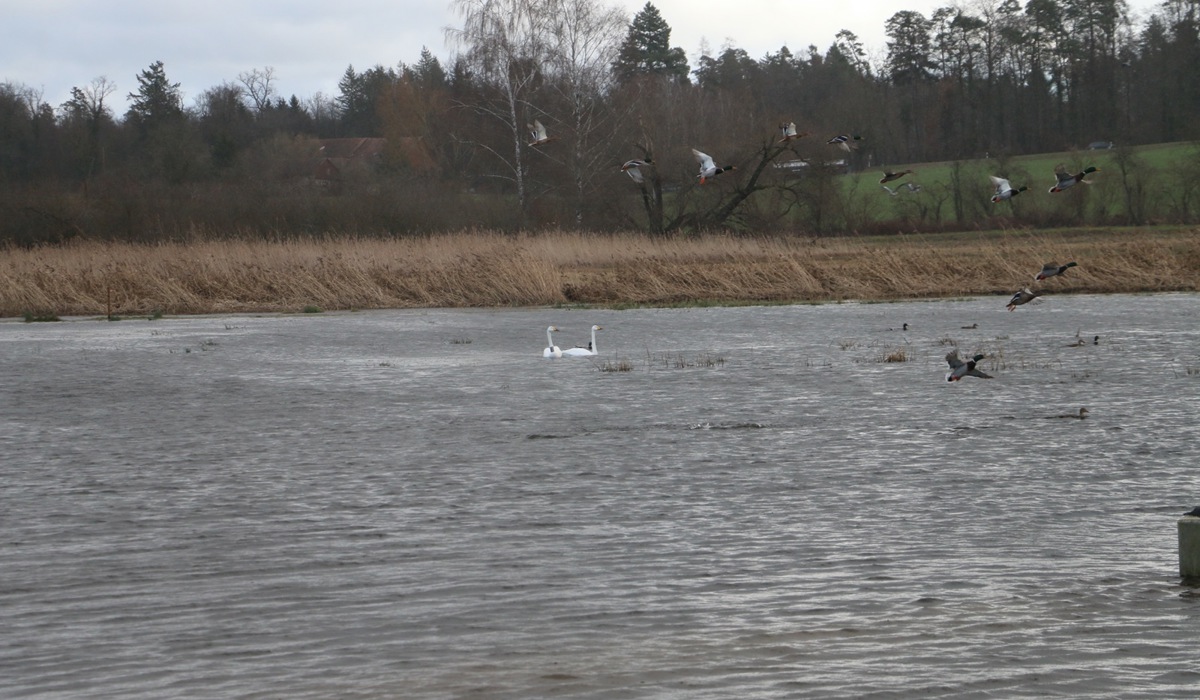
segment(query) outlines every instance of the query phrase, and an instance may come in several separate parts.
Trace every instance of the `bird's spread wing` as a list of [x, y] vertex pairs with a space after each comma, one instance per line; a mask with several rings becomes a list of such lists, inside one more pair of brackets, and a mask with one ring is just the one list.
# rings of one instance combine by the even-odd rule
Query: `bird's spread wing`
[[958, 356], [957, 351], [953, 351], [944, 356], [951, 369], [956, 369], [964, 364], [962, 360]]
[[715, 167], [712, 157], [705, 153], [693, 148], [692, 151], [696, 159], [700, 164], [703, 170], [704, 169]]
[[1010, 189], [1011, 189], [1011, 185], [1007, 179], [994, 176], [989, 176], [996, 189], [996, 193], [1001, 193]]

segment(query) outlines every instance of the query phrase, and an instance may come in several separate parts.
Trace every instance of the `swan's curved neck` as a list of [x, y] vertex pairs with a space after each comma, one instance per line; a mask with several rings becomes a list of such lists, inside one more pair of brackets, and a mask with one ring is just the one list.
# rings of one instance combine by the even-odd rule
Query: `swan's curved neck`
[[553, 342], [551, 330], [547, 329], [547, 333], [548, 347], [553, 348], [554, 343]]
[[596, 333], [595, 329], [592, 329], [591, 334], [591, 344], [589, 349], [595, 354], [598, 354], [598, 349], [596, 341]]

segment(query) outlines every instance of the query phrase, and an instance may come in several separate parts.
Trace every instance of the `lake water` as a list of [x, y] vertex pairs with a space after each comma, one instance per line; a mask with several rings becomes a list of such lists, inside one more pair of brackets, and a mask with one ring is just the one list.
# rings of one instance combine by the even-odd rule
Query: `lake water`
[[[935, 302], [651, 310], [397, 311], [0, 324], [0, 696], [7, 698], [855, 698], [1196, 697], [1200, 592], [1179, 581], [1175, 521], [1200, 501], [1200, 295], [1081, 296], [1059, 294], [1009, 313], [1000, 297]], [[557, 324], [559, 345], [585, 344], [591, 324], [599, 323], [599, 359], [544, 360], [545, 326]], [[946, 383], [945, 353], [988, 353], [981, 367], [995, 378]], [[1055, 417], [1089, 408], [1087, 420]]]

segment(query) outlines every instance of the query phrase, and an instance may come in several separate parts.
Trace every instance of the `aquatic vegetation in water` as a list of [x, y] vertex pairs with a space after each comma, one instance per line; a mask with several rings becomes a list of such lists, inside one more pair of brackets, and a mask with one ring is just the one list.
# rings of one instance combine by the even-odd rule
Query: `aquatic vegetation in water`
[[698, 368], [714, 368], [724, 366], [726, 360], [723, 356], [704, 353], [691, 357], [686, 356], [682, 353], [664, 353], [653, 355], [648, 354], [647, 359], [648, 365], [673, 369]]
[[54, 312], [37, 314], [26, 310], [23, 314], [24, 321], [27, 323], [40, 322], [57, 322], [61, 320]]

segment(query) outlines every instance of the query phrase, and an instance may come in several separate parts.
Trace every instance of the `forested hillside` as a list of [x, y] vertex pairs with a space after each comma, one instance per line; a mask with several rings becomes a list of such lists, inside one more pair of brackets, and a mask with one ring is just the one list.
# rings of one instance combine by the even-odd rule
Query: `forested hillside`
[[[1200, 161], [1191, 151], [1171, 161], [1138, 160], [1137, 145], [1200, 138], [1200, 1], [1168, 0], [1145, 22], [1135, 26], [1119, 0], [1005, 0], [944, 7], [927, 16], [902, 9], [886, 21], [887, 56], [873, 64], [852, 32], [839, 32], [827, 47], [785, 47], [760, 58], [730, 46], [689, 66], [683, 49], [671, 45], [669, 21], [650, 2], [632, 18], [601, 0], [452, 0], [462, 23], [450, 32], [455, 58], [446, 66], [425, 49], [417, 63], [344, 69], [337, 96], [279, 96], [272, 67], [253, 68], [200, 92], [191, 106], [158, 60], [136, 76], [126, 113], [113, 112], [124, 76], [82, 76], [69, 101], [53, 106], [23, 82], [0, 83], [0, 241], [24, 245], [79, 237], [141, 241], [188, 238], [358, 234], [402, 235], [468, 228], [681, 231], [716, 229], [834, 233], [867, 226], [886, 231], [878, 216], [856, 217], [845, 174], [921, 162], [971, 163], [972, 181], [946, 185], [946, 201], [979, 196], [980, 180], [1021, 155], [1063, 151], [1065, 161], [1092, 145], [1112, 145], [1125, 171], [1115, 197], [1134, 188], [1172, 192], [1136, 213], [1142, 221], [1190, 222], [1198, 213]], [[986, 226], [993, 213], [955, 204], [936, 217], [904, 217], [905, 226]], [[1058, 218], [1093, 224], [1128, 219], [1131, 211], [1071, 202]], [[700, 184], [693, 148], [734, 169]], [[997, 226], [1030, 223], [1016, 206], [998, 210]], [[858, 137], [848, 151], [826, 142], [839, 134]], [[1097, 197], [1097, 188], [1076, 188], [1070, 197]], [[636, 159], [650, 163], [622, 172], [621, 164]], [[797, 139], [779, 130], [794, 122]]]

